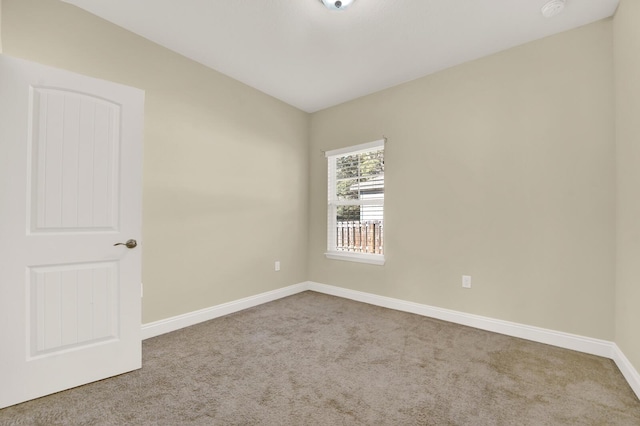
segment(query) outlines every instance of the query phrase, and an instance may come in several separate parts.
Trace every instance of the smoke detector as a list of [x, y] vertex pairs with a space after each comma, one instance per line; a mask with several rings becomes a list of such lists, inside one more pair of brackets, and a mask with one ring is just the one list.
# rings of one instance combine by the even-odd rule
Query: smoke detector
[[343, 10], [350, 6], [353, 2], [355, 0], [321, 0], [322, 2], [325, 6], [326, 7], [331, 10]]
[[564, 10], [565, 6], [566, 0], [551, 0], [543, 6], [541, 10], [542, 14], [545, 18], [550, 18], [555, 16], [559, 14]]

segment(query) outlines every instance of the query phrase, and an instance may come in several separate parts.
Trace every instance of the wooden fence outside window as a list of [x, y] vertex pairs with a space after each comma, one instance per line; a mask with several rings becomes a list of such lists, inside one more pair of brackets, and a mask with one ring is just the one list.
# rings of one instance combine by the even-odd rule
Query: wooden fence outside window
[[336, 228], [336, 251], [342, 251], [360, 253], [383, 254], [383, 221], [376, 220], [374, 221], [338, 221]]

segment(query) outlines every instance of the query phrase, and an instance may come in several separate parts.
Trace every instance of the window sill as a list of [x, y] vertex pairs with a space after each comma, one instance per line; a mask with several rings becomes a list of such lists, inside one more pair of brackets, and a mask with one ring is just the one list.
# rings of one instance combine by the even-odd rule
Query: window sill
[[384, 255], [374, 254], [364, 254], [344, 252], [327, 252], [325, 254], [326, 258], [334, 260], [347, 261], [363, 263], [378, 265], [384, 265], [385, 261]]

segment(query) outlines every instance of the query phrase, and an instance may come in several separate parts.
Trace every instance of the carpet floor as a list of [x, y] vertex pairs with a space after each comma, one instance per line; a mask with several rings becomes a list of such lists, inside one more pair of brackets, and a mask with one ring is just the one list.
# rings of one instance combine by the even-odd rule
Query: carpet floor
[[143, 341], [143, 369], [0, 410], [0, 425], [438, 425], [640, 425], [640, 402], [611, 360], [313, 292], [306, 292]]

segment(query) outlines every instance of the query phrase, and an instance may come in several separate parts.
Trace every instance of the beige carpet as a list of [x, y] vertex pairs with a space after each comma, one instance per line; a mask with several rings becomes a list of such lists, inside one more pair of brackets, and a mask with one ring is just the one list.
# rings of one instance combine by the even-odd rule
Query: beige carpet
[[611, 360], [570, 351], [311, 292], [306, 292], [143, 342], [143, 370], [0, 410], [0, 425], [448, 425], [640, 425], [640, 403]]

